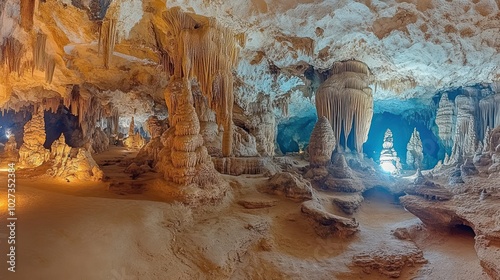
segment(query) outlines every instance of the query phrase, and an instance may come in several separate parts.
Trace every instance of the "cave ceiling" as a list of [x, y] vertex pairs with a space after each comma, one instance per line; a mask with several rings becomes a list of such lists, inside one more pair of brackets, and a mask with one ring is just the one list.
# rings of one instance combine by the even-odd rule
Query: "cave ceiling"
[[[235, 71], [235, 102], [244, 110], [261, 92], [276, 100], [285, 95], [289, 101], [289, 116], [315, 111], [313, 99], [316, 88], [325, 77], [335, 61], [355, 59], [365, 62], [373, 74], [373, 100], [403, 100], [412, 99], [429, 100], [439, 90], [477, 84], [497, 84], [500, 79], [500, 13], [498, 0], [455, 1], [435, 0], [380, 1], [260, 0], [243, 1], [201, 0], [196, 1], [128, 0], [101, 1], [93, 0], [48, 0], [37, 3], [32, 27], [23, 27], [20, 18], [21, 10], [19, 0], [5, 0], [0, 5], [0, 45], [5, 45], [9, 37], [23, 44], [19, 53], [23, 73], [10, 73], [5, 65], [0, 71], [0, 107], [21, 101], [34, 102], [56, 95], [67, 96], [73, 85], [80, 85], [90, 93], [100, 97], [102, 103], [114, 102], [122, 115], [154, 115], [159, 109], [153, 105], [164, 104], [163, 92], [168, 81], [166, 73], [161, 71], [161, 53], [158, 46], [168, 46], [171, 39], [162, 15], [168, 8], [179, 7], [183, 10], [200, 16], [192, 16], [202, 24], [205, 17], [213, 17], [236, 33], [245, 36], [239, 64]], [[44, 72], [30, 69], [30, 63], [37, 50], [37, 36], [40, 32], [46, 35], [45, 53], [54, 60], [55, 67], [52, 81], [48, 83]], [[110, 19], [116, 19], [116, 43], [107, 68], [103, 63], [99, 26]], [[147, 106], [135, 106], [144, 101]]]

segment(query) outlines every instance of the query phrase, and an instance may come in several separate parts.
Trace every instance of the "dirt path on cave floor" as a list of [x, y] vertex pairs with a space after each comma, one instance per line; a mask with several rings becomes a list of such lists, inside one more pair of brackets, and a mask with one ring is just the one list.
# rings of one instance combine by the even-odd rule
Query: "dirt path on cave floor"
[[[234, 202], [229, 207], [215, 210], [199, 211], [190, 218], [184, 218], [190, 213], [187, 209], [160, 201], [164, 185], [156, 185], [155, 181], [139, 177], [136, 181], [146, 185], [147, 192], [132, 194], [118, 194], [108, 191], [105, 184], [70, 184], [50, 178], [41, 178], [36, 181], [25, 178], [18, 181], [19, 246], [17, 253], [20, 259], [19, 272], [13, 277], [4, 275], [5, 271], [0, 271], [0, 279], [33, 279], [43, 276], [52, 279], [115, 279], [117, 275], [124, 275], [130, 279], [163, 279], [166, 274], [178, 279], [226, 279], [210, 268], [208, 260], [211, 255], [213, 259], [222, 258], [222, 263], [235, 268], [230, 279], [388, 279], [375, 272], [367, 274], [350, 266], [354, 255], [379, 249], [390, 251], [399, 249], [402, 242], [391, 235], [391, 230], [400, 227], [408, 227], [420, 221], [383, 195], [373, 195], [367, 198], [355, 216], [360, 223], [360, 231], [357, 236], [348, 241], [336, 238], [322, 239], [317, 236], [300, 211], [300, 203], [257, 192], [256, 186], [265, 182], [266, 178], [259, 176], [224, 177], [231, 181], [234, 189]], [[430, 262], [417, 269], [405, 269], [400, 279], [437, 279], [476, 280], [488, 279], [482, 271], [473, 248], [473, 236], [465, 232], [439, 233], [428, 232], [416, 241]], [[233, 249], [241, 245], [238, 241], [249, 234], [245, 227], [252, 219], [270, 224], [267, 238], [270, 250], [252, 246], [238, 261], [228, 258]], [[118, 163], [134, 156], [118, 148], [96, 156], [96, 161], [101, 164], [106, 175], [112, 180], [129, 180], [128, 174], [122, 174], [124, 167]], [[275, 206], [261, 209], [245, 209], [236, 203], [241, 199], [277, 201]], [[188, 223], [185, 227], [170, 227], [170, 223], [179, 224]], [[7, 196], [3, 187], [0, 191], [0, 197]], [[5, 220], [5, 212], [0, 212], [0, 220]], [[5, 181], [3, 172], [0, 181]]]

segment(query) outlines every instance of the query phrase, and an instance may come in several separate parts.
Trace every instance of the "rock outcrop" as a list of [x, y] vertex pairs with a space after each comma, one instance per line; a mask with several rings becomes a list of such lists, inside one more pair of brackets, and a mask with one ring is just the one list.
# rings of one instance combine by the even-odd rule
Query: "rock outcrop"
[[[432, 200], [428, 200], [421, 196], [409, 195], [400, 198], [402, 205], [409, 211], [421, 219], [426, 225], [440, 229], [444, 229], [460, 225], [465, 225], [471, 227], [476, 235], [475, 240], [475, 248], [482, 266], [492, 279], [500, 279], [500, 263], [496, 260], [500, 259], [500, 217], [498, 207], [498, 203], [500, 200], [500, 189], [496, 186], [492, 186], [490, 182], [485, 178], [477, 178], [476, 184], [470, 185], [466, 185], [464, 190], [459, 194], [455, 194], [451, 200], [444, 200], [440, 201]], [[482, 195], [485, 186], [489, 186], [488, 191], [488, 196]]]
[[324, 238], [334, 235], [334, 236], [347, 237], [352, 235], [359, 231], [358, 227], [359, 223], [355, 219], [351, 219], [332, 214], [326, 211], [322, 205], [317, 202], [313, 200], [309, 200], [302, 203], [301, 209], [302, 213], [306, 216], [312, 221], [315, 230], [318, 235]]
[[313, 190], [311, 184], [306, 180], [298, 176], [288, 172], [279, 172], [270, 178], [260, 190], [263, 192], [277, 195], [281, 195], [287, 198], [294, 200], [301, 201], [308, 200], [312, 199], [313, 194]]

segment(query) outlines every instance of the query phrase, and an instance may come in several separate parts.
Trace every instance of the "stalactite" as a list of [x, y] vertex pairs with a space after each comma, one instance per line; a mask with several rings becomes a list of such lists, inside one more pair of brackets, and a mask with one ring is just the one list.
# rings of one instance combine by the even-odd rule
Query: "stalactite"
[[216, 119], [218, 124], [224, 127], [222, 152], [224, 156], [230, 156], [232, 144], [232, 109], [234, 101], [233, 90], [233, 78], [232, 71], [237, 64], [239, 53], [238, 43], [243, 42], [242, 35], [235, 36], [231, 30], [217, 23], [214, 18], [193, 17], [177, 8], [170, 8], [165, 14], [164, 18], [172, 34], [177, 46], [167, 50], [173, 58], [174, 76], [178, 78], [196, 78], [204, 95], [206, 95], [211, 108], [216, 112]]
[[32, 71], [35, 69], [42, 71], [44, 71], [46, 67], [46, 60], [47, 56], [46, 51], [46, 43], [47, 35], [42, 33], [38, 33], [36, 39], [35, 45], [33, 49], [33, 59], [34, 59]]
[[341, 135], [343, 135], [343, 141], [344, 149], [348, 147], [348, 137], [353, 132], [354, 140], [353, 148], [360, 152], [362, 151], [362, 145], [367, 139], [373, 113], [373, 98], [371, 90], [368, 86], [370, 78], [370, 71], [366, 64], [362, 62], [353, 60], [348, 61], [338, 62], [334, 63], [332, 71], [333, 75], [322, 84], [319, 88], [316, 95], [316, 105], [318, 116], [325, 116], [331, 124], [339, 147], [341, 143]]
[[29, 31], [31, 30], [33, 26], [33, 22], [34, 10], [36, 2], [35, 0], [21, 0], [20, 3], [21, 24], [21, 25], [25, 30]]
[[494, 128], [500, 125], [500, 92], [495, 94], [487, 97], [479, 101], [479, 109], [481, 118], [480, 135], [485, 135], [486, 127]]
[[44, 110], [49, 111], [53, 113], [56, 113], [58, 109], [61, 104], [61, 98], [56, 97], [54, 98], [44, 98], [42, 101], [42, 105], [43, 103]]
[[288, 107], [290, 102], [291, 96], [291, 92], [288, 93], [283, 95], [282, 95], [276, 98], [273, 102], [274, 107], [280, 109], [283, 117], [287, 117], [288, 115]]
[[102, 48], [104, 59], [104, 64], [105, 68], [109, 68], [109, 64], [110, 64], [113, 53], [116, 40], [116, 19], [109, 19], [104, 21], [103, 21], [100, 27], [99, 32], [99, 38], [98, 53]]
[[51, 84], [53, 79], [55, 68], [55, 61], [52, 57], [48, 57], [46, 60], [45, 79], [47, 83]]
[[0, 47], [0, 51], [3, 55], [2, 56], [2, 64], [6, 64], [8, 73], [15, 72], [21, 75], [21, 60], [25, 52], [24, 45], [20, 42], [14, 38], [10, 37], [4, 39], [4, 44]]

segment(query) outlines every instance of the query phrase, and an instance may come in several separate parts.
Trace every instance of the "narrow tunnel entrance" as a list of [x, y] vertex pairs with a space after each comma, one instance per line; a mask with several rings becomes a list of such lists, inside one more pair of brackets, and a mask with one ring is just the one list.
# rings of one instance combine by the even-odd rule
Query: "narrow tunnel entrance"
[[392, 193], [385, 187], [381, 186], [376, 186], [374, 187], [369, 189], [363, 192], [363, 196], [365, 200], [365, 201], [370, 202], [385, 203], [387, 204], [400, 205], [399, 200], [399, 196]]
[[449, 232], [450, 234], [458, 236], [461, 236], [465, 238], [473, 238], [475, 237], [475, 233], [473, 229], [469, 226], [464, 224], [457, 224], [457, 225], [450, 227]]

